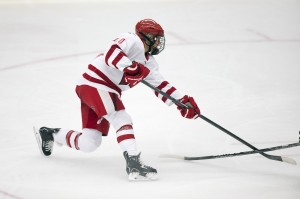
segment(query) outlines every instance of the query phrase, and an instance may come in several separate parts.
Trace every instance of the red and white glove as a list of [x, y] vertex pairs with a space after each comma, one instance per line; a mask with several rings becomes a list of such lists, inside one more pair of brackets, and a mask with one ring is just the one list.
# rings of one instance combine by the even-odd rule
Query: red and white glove
[[142, 64], [139, 63], [134, 61], [131, 66], [129, 66], [123, 69], [124, 75], [120, 83], [121, 84], [129, 85], [131, 87], [135, 86], [137, 84], [147, 76], [150, 72], [150, 70]]
[[178, 101], [182, 102], [181, 103], [186, 105], [190, 108], [183, 108], [179, 106], [177, 106], [177, 108], [180, 112], [183, 117], [190, 119], [196, 119], [200, 114], [200, 108], [199, 110], [198, 106], [192, 97], [186, 95]]

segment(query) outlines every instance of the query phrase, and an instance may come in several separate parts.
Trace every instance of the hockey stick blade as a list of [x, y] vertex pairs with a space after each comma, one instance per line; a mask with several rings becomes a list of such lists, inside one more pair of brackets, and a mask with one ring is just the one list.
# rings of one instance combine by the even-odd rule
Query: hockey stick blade
[[[284, 162], [290, 164], [297, 165], [297, 163], [294, 159], [283, 156], [278, 156], [266, 154], [264, 154], [264, 156], [270, 159], [279, 161]], [[258, 150], [255, 151], [259, 151], [257, 152], [261, 154], [263, 153]]]
[[294, 159], [283, 156], [281, 156], [283, 162], [289, 163], [290, 164], [297, 165], [297, 163]]
[[[183, 160], [202, 160], [215, 159], [233, 157], [247, 155], [249, 155], [259, 153], [259, 151], [263, 152], [267, 152], [272, 151], [285, 149], [295, 147], [300, 146], [300, 143], [291, 143], [293, 144], [283, 145], [268, 148], [260, 149], [258, 152], [257, 150], [251, 151], [245, 151], [236, 153], [224, 154], [217, 155], [203, 156], [193, 157], [176, 155], [174, 154], [165, 154], [159, 156], [162, 158], [171, 158]], [[281, 161], [292, 164], [297, 164], [295, 163], [297, 162], [290, 158], [288, 158], [281, 156], [283, 160]]]

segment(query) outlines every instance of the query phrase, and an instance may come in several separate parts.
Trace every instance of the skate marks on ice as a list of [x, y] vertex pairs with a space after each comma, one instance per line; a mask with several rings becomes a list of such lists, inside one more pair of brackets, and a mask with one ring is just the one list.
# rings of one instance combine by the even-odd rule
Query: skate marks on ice
[[7, 192], [2, 190], [0, 190], [0, 198], [2, 198], [1, 195], [8, 199], [25, 199], [23, 198], [22, 198], [13, 194]]

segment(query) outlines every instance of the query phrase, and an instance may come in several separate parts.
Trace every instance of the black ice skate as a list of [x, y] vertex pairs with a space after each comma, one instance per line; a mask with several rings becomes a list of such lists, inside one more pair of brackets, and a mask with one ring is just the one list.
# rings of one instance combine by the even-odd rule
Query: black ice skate
[[57, 128], [53, 128], [41, 127], [38, 132], [34, 126], [34, 133], [36, 137], [37, 142], [40, 150], [42, 154], [42, 155], [49, 156], [51, 155], [53, 147], [54, 139], [52, 134], [55, 133], [56, 133], [61, 129]]
[[144, 165], [141, 161], [140, 158], [140, 153], [137, 155], [128, 155], [128, 153], [126, 150], [123, 155], [124, 155], [126, 162], [126, 171], [129, 177], [129, 180], [155, 180], [157, 177], [157, 170], [149, 166]]

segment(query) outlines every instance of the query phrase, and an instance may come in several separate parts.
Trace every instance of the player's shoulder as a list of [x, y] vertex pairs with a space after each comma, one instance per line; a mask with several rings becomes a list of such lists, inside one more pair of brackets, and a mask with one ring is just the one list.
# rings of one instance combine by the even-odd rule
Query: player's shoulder
[[134, 33], [130, 32], [124, 32], [126, 33], [122, 33], [123, 37], [135, 39], [136, 39], [140, 38]]
[[137, 51], [143, 51], [144, 47], [143, 43], [139, 37], [134, 33], [126, 32], [128, 33], [123, 33], [119, 35], [119, 36], [115, 41], [114, 39], [115, 44], [116, 44], [124, 51], [128, 53], [128, 51], [133, 50], [133, 49]]
[[140, 39], [135, 33], [127, 32], [126, 33], [122, 33], [119, 38], [123, 38], [127, 42], [135, 43], [138, 42], [138, 43], [142, 41]]

